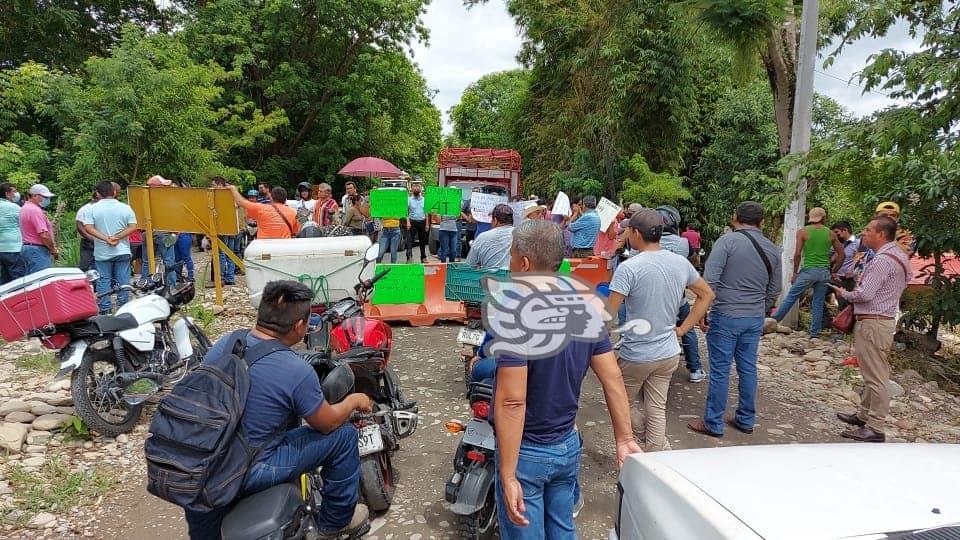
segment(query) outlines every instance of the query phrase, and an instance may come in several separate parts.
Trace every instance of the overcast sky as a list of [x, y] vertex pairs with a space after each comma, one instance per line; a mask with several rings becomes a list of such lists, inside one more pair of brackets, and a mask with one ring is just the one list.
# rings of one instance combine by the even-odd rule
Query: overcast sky
[[[445, 134], [451, 130], [447, 111], [458, 102], [463, 90], [471, 83], [488, 73], [520, 67], [515, 57], [522, 43], [512, 19], [508, 14], [503, 0], [491, 0], [487, 3], [468, 10], [460, 0], [432, 0], [423, 21], [430, 30], [430, 42], [428, 47], [418, 43], [413, 47], [415, 60], [420, 66], [430, 87], [437, 91], [434, 101], [442, 113]], [[822, 60], [818, 62], [815, 84], [817, 91], [835, 99], [856, 115], [864, 115], [889, 105], [893, 102], [879, 93], [863, 93], [858, 82], [847, 83], [851, 76], [864, 67], [868, 55], [882, 48], [912, 49], [919, 45], [909, 37], [904, 27], [893, 27], [890, 35], [878, 40], [862, 40], [846, 48], [842, 56], [827, 70], [822, 69]]]

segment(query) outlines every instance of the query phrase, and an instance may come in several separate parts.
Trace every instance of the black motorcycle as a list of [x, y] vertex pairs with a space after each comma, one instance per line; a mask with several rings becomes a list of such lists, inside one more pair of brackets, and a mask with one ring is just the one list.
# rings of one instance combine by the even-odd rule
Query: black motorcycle
[[457, 516], [457, 533], [460, 538], [475, 540], [492, 538], [497, 529], [497, 513], [494, 483], [496, 472], [494, 457], [496, 446], [493, 428], [488, 421], [493, 401], [493, 389], [490, 384], [475, 382], [470, 385], [469, 398], [472, 417], [466, 424], [455, 420], [447, 423], [447, 430], [451, 432], [462, 432], [463, 436], [457, 448], [453, 462], [454, 471], [445, 486], [445, 500], [451, 504], [450, 510]]

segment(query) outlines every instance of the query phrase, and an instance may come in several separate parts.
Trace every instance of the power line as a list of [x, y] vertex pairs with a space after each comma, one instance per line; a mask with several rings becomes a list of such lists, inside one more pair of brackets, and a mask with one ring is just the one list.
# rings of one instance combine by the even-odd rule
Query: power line
[[846, 80], [842, 78], [819, 70], [815, 70], [816, 73], [836, 80], [844, 83], [848, 86], [854, 86], [858, 88], [864, 92], [873, 94], [888, 98], [889, 99], [894, 99], [888, 94], [871, 90], [868, 90], [857, 84], [856, 84], [849, 80]]

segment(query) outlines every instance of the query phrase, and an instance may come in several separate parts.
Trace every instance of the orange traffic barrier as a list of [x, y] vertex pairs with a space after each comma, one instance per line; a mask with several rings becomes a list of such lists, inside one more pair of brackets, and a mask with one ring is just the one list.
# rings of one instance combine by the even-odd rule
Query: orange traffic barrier
[[592, 257], [579, 259], [569, 259], [572, 274], [592, 284], [596, 287], [605, 283], [609, 283], [611, 275], [608, 265], [609, 261], [605, 258], [596, 256]]
[[424, 265], [424, 285], [425, 295], [423, 304], [372, 305], [368, 302], [364, 306], [365, 316], [372, 319], [387, 321], [407, 321], [413, 326], [429, 326], [435, 324], [437, 320], [465, 320], [465, 309], [462, 302], [446, 300], [444, 291], [447, 267], [447, 263], [429, 263]]

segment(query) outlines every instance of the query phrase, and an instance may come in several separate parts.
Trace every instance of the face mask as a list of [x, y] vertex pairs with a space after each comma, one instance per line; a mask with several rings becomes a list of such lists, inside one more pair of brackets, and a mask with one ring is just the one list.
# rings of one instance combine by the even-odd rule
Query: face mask
[[39, 204], [40, 208], [47, 208], [50, 204], [51, 201], [50, 198], [46, 197], [42, 198]]
[[21, 195], [19, 192], [15, 192], [12, 198], [12, 202], [15, 203], [19, 203], [21, 199]]

